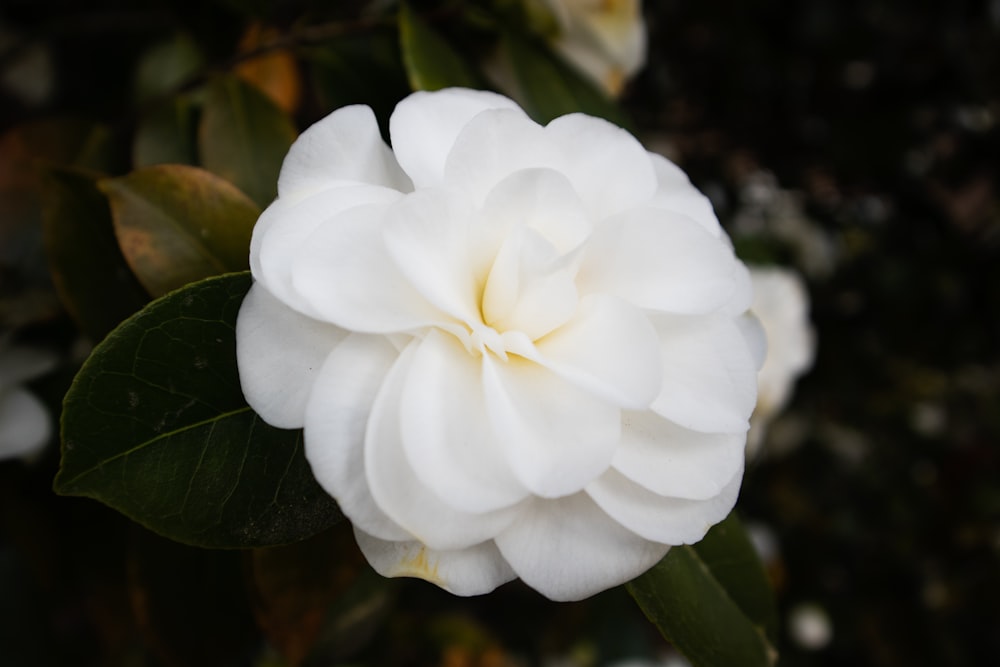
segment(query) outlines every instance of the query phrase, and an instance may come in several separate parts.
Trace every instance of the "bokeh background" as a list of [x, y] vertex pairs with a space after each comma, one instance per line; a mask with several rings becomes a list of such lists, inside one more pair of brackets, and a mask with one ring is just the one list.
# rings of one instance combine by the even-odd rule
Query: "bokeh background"
[[[646, 2], [649, 48], [646, 65], [620, 99], [646, 144], [677, 161], [712, 201], [745, 260], [794, 267], [807, 281], [817, 345], [815, 362], [750, 463], [738, 508], [759, 541], [782, 617], [781, 665], [994, 665], [1000, 653], [1000, 11], [996, 0], [942, 2], [801, 0]], [[59, 455], [53, 445], [38, 460], [0, 462], [0, 665], [83, 665], [286, 664], [263, 650], [240, 578], [256, 561], [240, 554], [203, 552], [160, 540], [92, 501], [55, 497], [49, 490]], [[226, 69], [255, 22], [282, 30], [312, 19], [355, 20], [369, 3], [259, 2], [4, 0], [0, 19], [0, 323], [19, 342], [46, 343], [71, 360], [80, 355], [74, 328], [52, 290], [39, 229], [42, 191], [32, 164], [86, 158], [93, 135], [78, 128], [98, 122], [111, 137], [130, 137], [144, 108], [142, 67], [157, 67], [150, 48], [184, 35], [201, 50], [197, 58], [207, 69]], [[351, 589], [324, 665], [606, 665], [632, 658], [646, 664], [680, 664], [622, 591], [574, 604], [552, 605], [515, 583], [488, 597], [461, 601], [420, 582], [397, 582], [389, 593]], [[277, 78], [295, 85], [282, 93], [301, 128], [345, 101], [366, 101], [384, 115], [407, 91], [406, 76], [394, 58], [392, 35], [347, 32], [342, 60], [319, 66], [296, 63]], [[55, 411], [73, 373], [70, 365], [31, 384]], [[352, 56], [385, 52], [378, 78], [351, 76]], [[108, 173], [124, 173], [131, 156], [124, 140], [99, 158]], [[321, 585], [335, 589], [365, 567], [347, 559]], [[341, 532], [319, 538], [350, 549]], [[294, 645], [295, 628], [275, 630]], [[389, 594], [394, 613], [380, 614]]]

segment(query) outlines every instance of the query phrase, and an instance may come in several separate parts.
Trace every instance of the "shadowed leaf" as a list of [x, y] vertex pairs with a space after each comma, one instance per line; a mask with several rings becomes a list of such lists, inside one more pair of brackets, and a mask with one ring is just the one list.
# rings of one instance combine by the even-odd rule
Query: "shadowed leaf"
[[426, 90], [431, 91], [453, 86], [475, 88], [483, 88], [483, 82], [480, 76], [467, 62], [465, 58], [457, 52], [418, 15], [405, 2], [400, 5], [399, 20], [400, 40], [404, 64], [412, 90]]

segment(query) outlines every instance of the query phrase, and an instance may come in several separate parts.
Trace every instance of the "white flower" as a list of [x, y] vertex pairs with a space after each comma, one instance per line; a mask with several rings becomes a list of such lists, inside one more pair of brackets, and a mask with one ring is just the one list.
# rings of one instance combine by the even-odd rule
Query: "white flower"
[[528, 0], [543, 4], [554, 16], [558, 29], [552, 41], [553, 48], [574, 67], [591, 79], [609, 94], [615, 97], [621, 93], [627, 80], [645, 64], [647, 37], [640, 0]]
[[453, 89], [412, 94], [397, 106], [390, 120], [391, 150], [382, 142], [373, 112], [366, 106], [344, 107], [308, 129], [292, 146], [280, 173], [277, 198], [255, 225], [250, 260], [255, 282], [242, 305], [236, 329], [241, 382], [248, 402], [267, 422], [284, 428], [304, 427], [306, 455], [316, 477], [353, 523], [359, 545], [374, 568], [387, 576], [419, 576], [462, 596], [483, 593], [517, 577], [552, 599], [579, 599], [631, 579], [655, 564], [671, 545], [697, 541], [734, 506], [742, 475], [744, 438], [755, 399], [757, 361], [748, 344], [749, 278], [704, 199], [675, 165], [646, 151], [629, 133], [605, 121], [576, 113], [539, 126], [509, 99], [492, 93]]
[[8, 346], [7, 341], [0, 337], [0, 459], [30, 457], [49, 441], [52, 434], [52, 424], [48, 411], [39, 399], [20, 386], [24, 382], [39, 376], [51, 369], [56, 361], [54, 355], [44, 351], [32, 348]]
[[775, 266], [751, 268], [750, 274], [753, 287], [752, 311], [763, 327], [768, 343], [766, 356], [758, 377], [758, 396], [756, 409], [751, 420], [752, 426], [748, 440], [748, 451], [752, 456], [758, 450], [769, 422], [775, 418], [788, 403], [796, 380], [812, 366], [815, 350], [815, 335], [809, 319], [809, 304], [808, 293], [800, 276], [792, 270]]

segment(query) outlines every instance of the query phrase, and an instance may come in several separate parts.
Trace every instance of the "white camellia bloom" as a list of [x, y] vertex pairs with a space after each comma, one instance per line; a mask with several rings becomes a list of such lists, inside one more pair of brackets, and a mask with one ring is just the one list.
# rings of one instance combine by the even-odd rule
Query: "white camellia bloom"
[[46, 351], [24, 347], [10, 346], [0, 337], [0, 459], [30, 457], [48, 442], [52, 434], [52, 423], [48, 411], [38, 398], [20, 386], [24, 382], [40, 376], [52, 368], [56, 362], [55, 356]]
[[766, 356], [758, 377], [758, 396], [756, 409], [751, 420], [752, 427], [748, 439], [748, 453], [752, 456], [759, 450], [769, 422], [779, 414], [789, 402], [796, 380], [811, 367], [815, 353], [815, 334], [809, 319], [809, 301], [807, 289], [801, 277], [793, 270], [777, 266], [751, 267], [750, 273], [753, 289], [752, 311], [764, 329], [768, 343]]
[[620, 94], [627, 80], [645, 64], [647, 44], [647, 34], [640, 0], [528, 0], [543, 5], [554, 15], [558, 30], [552, 41], [552, 46], [564, 59], [590, 78], [609, 94], [615, 96]]
[[506, 97], [487, 92], [449, 89], [412, 94], [397, 105], [390, 122], [391, 150], [384, 143], [368, 106], [342, 107], [304, 132], [291, 148], [280, 173], [277, 199], [264, 211], [253, 232], [250, 261], [255, 282], [241, 307], [236, 330], [240, 378], [249, 404], [269, 423], [284, 428], [304, 427], [306, 455], [316, 477], [353, 523], [358, 544], [374, 568], [386, 576], [419, 576], [461, 596], [485, 593], [517, 576], [553, 600], [579, 599], [632, 579], [656, 563], [672, 545], [694, 542], [733, 508], [741, 481], [748, 419], [755, 403], [760, 331], [746, 312], [750, 304], [749, 272], [736, 258], [708, 203], [674, 164], [647, 152], [628, 132], [597, 118], [572, 113], [541, 127]]

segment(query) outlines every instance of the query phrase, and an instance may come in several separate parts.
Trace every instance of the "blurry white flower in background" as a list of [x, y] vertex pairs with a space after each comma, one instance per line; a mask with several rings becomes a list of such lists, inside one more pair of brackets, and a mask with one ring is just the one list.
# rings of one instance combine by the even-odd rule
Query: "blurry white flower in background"
[[620, 96], [627, 81], [645, 64], [647, 43], [646, 29], [640, 0], [526, 0], [531, 3], [544, 5], [554, 16], [558, 29], [551, 42], [556, 52], [577, 69], [595, 82], [610, 96]]
[[48, 411], [39, 399], [22, 387], [23, 383], [42, 375], [54, 367], [57, 360], [53, 353], [35, 348], [10, 346], [5, 338], [0, 338], [0, 459], [19, 457], [29, 457], [41, 449], [52, 437], [52, 421]]
[[748, 435], [747, 452], [750, 457], [756, 454], [763, 440], [768, 423], [778, 415], [789, 402], [796, 380], [812, 366], [815, 352], [815, 333], [809, 319], [809, 296], [803, 280], [794, 270], [776, 266], [751, 267], [751, 280], [753, 287], [753, 302], [751, 308], [763, 327], [767, 338], [767, 351], [764, 363], [758, 375], [758, 396], [756, 408], [751, 419], [751, 429]]

